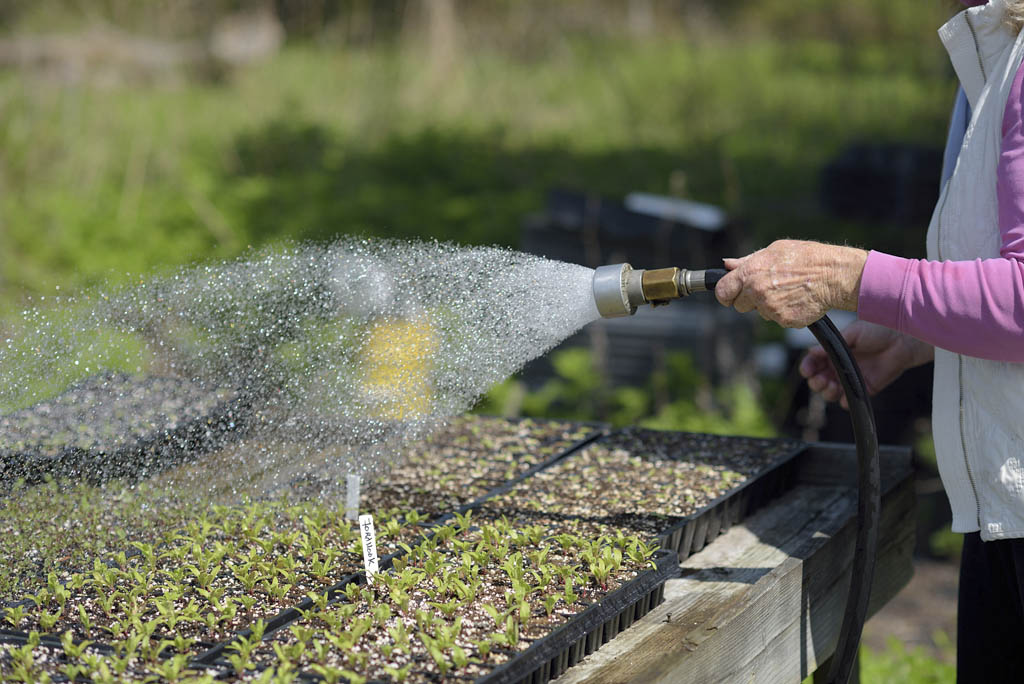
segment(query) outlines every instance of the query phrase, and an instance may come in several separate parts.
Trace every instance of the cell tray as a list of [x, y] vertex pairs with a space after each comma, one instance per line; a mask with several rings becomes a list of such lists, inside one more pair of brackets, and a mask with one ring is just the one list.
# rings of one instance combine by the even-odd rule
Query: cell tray
[[48, 477], [82, 479], [95, 484], [122, 477], [142, 479], [197, 454], [221, 447], [244, 434], [249, 404], [236, 392], [224, 389], [206, 390], [182, 378], [105, 373], [87, 379], [71, 387], [59, 396], [0, 417], [0, 483], [10, 484], [20, 479], [29, 484], [36, 484]]
[[475, 680], [475, 684], [543, 684], [557, 678], [587, 655], [591, 654], [664, 601], [665, 581], [679, 575], [679, 563], [677, 553], [667, 550], [658, 550], [653, 557], [656, 567], [643, 573], [583, 611], [545, 637], [538, 640], [516, 657]]

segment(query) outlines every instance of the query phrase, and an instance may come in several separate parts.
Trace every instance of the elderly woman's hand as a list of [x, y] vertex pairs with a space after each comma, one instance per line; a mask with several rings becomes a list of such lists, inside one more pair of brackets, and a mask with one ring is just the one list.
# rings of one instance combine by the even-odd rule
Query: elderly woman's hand
[[715, 290], [716, 297], [724, 306], [734, 306], [739, 313], [755, 310], [763, 317], [786, 327], [804, 327], [819, 319], [831, 309], [856, 310], [861, 275], [868, 254], [865, 250], [806, 241], [778, 240], [765, 248], [742, 258], [724, 260], [729, 272], [718, 283]]
[[[844, 329], [842, 333], [860, 369], [869, 393], [874, 395], [896, 380], [904, 371], [934, 360], [934, 347], [920, 340], [888, 328], [859, 320]], [[837, 374], [826, 353], [819, 345], [810, 349], [800, 364], [799, 371], [807, 380], [808, 387], [828, 401], [839, 400], [844, 409], [849, 407]]]

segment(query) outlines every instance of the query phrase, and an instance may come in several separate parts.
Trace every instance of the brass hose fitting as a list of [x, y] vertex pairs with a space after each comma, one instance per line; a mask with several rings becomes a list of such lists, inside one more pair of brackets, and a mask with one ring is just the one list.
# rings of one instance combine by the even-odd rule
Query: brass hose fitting
[[655, 306], [668, 303], [669, 300], [678, 298], [682, 296], [678, 285], [678, 277], [681, 269], [674, 267], [658, 269], [643, 271], [641, 276], [642, 290], [645, 300]]

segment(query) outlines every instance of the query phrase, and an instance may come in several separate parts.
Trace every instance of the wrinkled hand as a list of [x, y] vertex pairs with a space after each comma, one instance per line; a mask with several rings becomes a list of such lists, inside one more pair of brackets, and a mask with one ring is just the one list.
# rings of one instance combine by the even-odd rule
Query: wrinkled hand
[[856, 310], [861, 274], [868, 254], [863, 250], [808, 241], [780, 240], [763, 249], [738, 259], [725, 259], [725, 266], [729, 271], [718, 283], [715, 290], [716, 297], [724, 306], [732, 306], [742, 313], [755, 310], [764, 318], [786, 327], [804, 327], [819, 319], [831, 309]]
[[[924, 364], [934, 358], [934, 347], [917, 339], [888, 328], [863, 321], [856, 321], [843, 330], [843, 335], [861, 371], [870, 394], [876, 394], [895, 380], [907, 369]], [[839, 400], [844, 409], [849, 407], [834, 368], [821, 346], [810, 349], [798, 368], [811, 390], [819, 393], [828, 401]]]

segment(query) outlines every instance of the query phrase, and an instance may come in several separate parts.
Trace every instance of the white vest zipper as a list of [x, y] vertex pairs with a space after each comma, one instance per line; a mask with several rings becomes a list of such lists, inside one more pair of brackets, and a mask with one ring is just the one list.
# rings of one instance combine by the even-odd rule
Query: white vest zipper
[[[964, 410], [964, 380], [963, 376], [964, 360], [962, 355], [957, 354], [958, 370], [957, 376], [959, 413], [958, 418], [961, 451], [974, 500], [977, 526], [981, 529], [981, 514], [980, 499], [966, 448]], [[987, 83], [988, 78], [977, 37], [977, 33], [970, 14], [964, 14], [969, 29], [977, 58], [979, 69], [983, 78]], [[942, 260], [941, 251], [941, 212], [938, 228], [937, 244], [939, 247], [940, 261]]]

